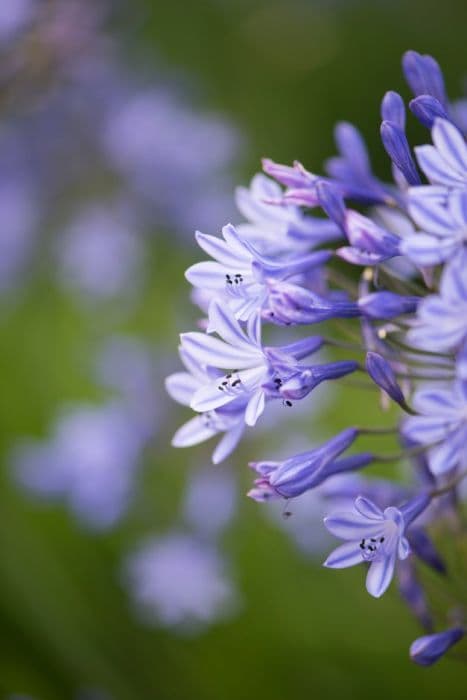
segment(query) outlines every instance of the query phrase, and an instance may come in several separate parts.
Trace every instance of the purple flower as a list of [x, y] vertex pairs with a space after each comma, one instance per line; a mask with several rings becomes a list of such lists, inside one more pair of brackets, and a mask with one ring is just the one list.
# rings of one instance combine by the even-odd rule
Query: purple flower
[[383, 121], [388, 121], [396, 125], [402, 129], [405, 129], [406, 117], [404, 102], [401, 96], [394, 91], [387, 91], [384, 96], [381, 103], [381, 117]]
[[71, 223], [57, 242], [60, 267], [60, 277], [63, 285], [82, 295], [96, 299], [106, 300], [135, 292], [135, 280], [141, 279], [143, 264], [143, 240], [132, 228], [131, 222], [124, 221], [126, 212], [114, 204], [110, 206], [98, 204], [87, 206]]
[[195, 411], [204, 412], [214, 410], [244, 398], [246, 403], [245, 420], [247, 424], [254, 425], [265, 408], [265, 393], [262, 386], [270, 377], [273, 372], [271, 365], [261, 345], [259, 317], [252, 317], [253, 321], [249, 327], [246, 335], [227, 307], [223, 307], [214, 301], [210, 308], [210, 327], [220, 334], [220, 339], [208, 334], [194, 333], [182, 334], [181, 339], [182, 348], [186, 350], [202, 365], [231, 370], [226, 374], [214, 377], [210, 382], [196, 390], [191, 400], [191, 406]]
[[405, 404], [405, 399], [402, 391], [398, 383], [394, 372], [389, 362], [383, 357], [377, 353], [373, 352], [368, 352], [366, 356], [366, 368], [368, 373], [375, 383], [393, 399], [397, 404]]
[[118, 403], [111, 403], [100, 407], [81, 405], [73, 406], [59, 418], [54, 427], [51, 438], [42, 442], [28, 441], [18, 445], [14, 450], [11, 458], [15, 476], [21, 485], [31, 492], [48, 500], [65, 501], [79, 520], [89, 527], [100, 531], [113, 527], [121, 519], [128, 507], [133, 488], [134, 476], [145, 443], [125, 405]]
[[408, 142], [405, 131], [405, 107], [401, 97], [397, 92], [389, 91], [385, 95], [382, 101], [381, 108], [381, 115], [382, 119], [381, 130], [382, 141], [385, 148], [393, 163], [393, 169], [397, 179], [403, 181], [404, 187], [408, 184], [415, 185], [420, 184], [420, 179]]
[[185, 275], [189, 282], [197, 287], [221, 292], [238, 319], [246, 320], [265, 305], [276, 280], [280, 280], [297, 275], [313, 267], [324, 264], [331, 255], [324, 251], [299, 256], [279, 262], [262, 256], [253, 246], [239, 236], [232, 225], [227, 225], [222, 230], [224, 240], [197, 232], [196, 237], [199, 244], [214, 260], [195, 264], [186, 271]]
[[463, 638], [465, 633], [463, 628], [459, 627], [455, 627], [445, 631], [421, 637], [415, 640], [410, 647], [410, 659], [421, 666], [430, 666], [438, 661], [442, 656], [448, 652], [451, 647], [457, 643]]
[[399, 125], [391, 121], [386, 120], [382, 122], [380, 130], [383, 144], [386, 151], [394, 164], [403, 176], [409, 185], [416, 185], [420, 184], [420, 178], [414, 161], [412, 155], [404, 129]]
[[423, 125], [432, 130], [436, 119], [444, 119], [449, 121], [449, 118], [442, 104], [435, 98], [429, 95], [421, 95], [413, 99], [409, 104], [410, 110]]
[[281, 462], [253, 462], [249, 464], [261, 477], [255, 481], [255, 487], [247, 494], [256, 500], [262, 501], [274, 498], [294, 498], [319, 485], [331, 475], [345, 471], [357, 469], [371, 462], [371, 455], [359, 455], [335, 462], [334, 460], [352, 444], [358, 435], [358, 431], [354, 429], [348, 429], [316, 448], [300, 454]]
[[293, 167], [283, 165], [276, 163], [270, 159], [264, 158], [262, 162], [263, 169], [266, 173], [285, 186], [293, 188], [308, 188], [316, 182], [317, 177], [305, 169], [302, 164], [297, 161], [294, 162]]
[[400, 254], [400, 241], [399, 237], [380, 227], [370, 219], [352, 210], [346, 212], [345, 229], [350, 246], [345, 246], [338, 249], [336, 254], [353, 264], [362, 265], [373, 265], [378, 264]]
[[467, 146], [463, 137], [455, 125], [445, 119], [436, 118], [432, 130], [433, 145], [424, 145], [416, 147], [415, 151], [418, 163], [431, 184], [440, 185], [451, 188], [463, 189], [467, 188]]
[[337, 361], [339, 362], [328, 363], [300, 368], [293, 372], [290, 372], [291, 376], [285, 380], [282, 380], [279, 391], [284, 398], [291, 401], [296, 400], [300, 400], [306, 396], [322, 382], [340, 378], [357, 370], [358, 368], [358, 363], [354, 361]]
[[161, 537], [153, 537], [141, 545], [127, 560], [125, 566], [125, 576], [131, 596], [144, 623], [158, 623], [167, 627], [173, 627], [183, 632], [199, 632], [204, 627], [232, 614], [235, 608], [236, 598], [232, 584], [227, 576], [226, 565], [215, 549], [191, 536], [177, 533], [170, 533]]
[[350, 318], [362, 315], [358, 304], [348, 299], [346, 294], [337, 295], [333, 294], [321, 295], [297, 284], [285, 281], [276, 283], [269, 293], [268, 305], [263, 312], [263, 316], [277, 324], [286, 326], [298, 324], [305, 325], [316, 323], [334, 318]]
[[249, 222], [236, 225], [236, 230], [241, 238], [250, 242], [262, 253], [266, 253], [270, 256], [279, 253], [285, 254], [288, 258], [291, 252], [299, 252], [312, 246], [324, 243], [337, 239], [341, 234], [339, 228], [332, 222], [325, 219], [314, 218], [303, 214], [299, 207], [282, 202], [282, 190], [277, 183], [261, 174], [257, 174], [253, 179], [249, 189], [242, 187], [236, 189], [236, 199], [237, 207]]
[[413, 313], [417, 308], [420, 298], [413, 296], [404, 296], [388, 291], [376, 292], [360, 297], [358, 302], [358, 306], [362, 313], [370, 318], [377, 319], [390, 319], [405, 314]]
[[[226, 374], [215, 373], [209, 382], [196, 390], [191, 399], [191, 407], [198, 412], [206, 412], [229, 406], [233, 409], [241, 404], [246, 424], [252, 426], [264, 411], [266, 399], [269, 395], [280, 398], [279, 390], [286, 379], [296, 373], [300, 366], [298, 360], [317, 349], [315, 337], [296, 345], [296, 355], [285, 352], [280, 348], [271, 348], [263, 347], [261, 341], [261, 322], [259, 317], [251, 317], [245, 333], [229, 309], [214, 301], [210, 307], [210, 331], [215, 330], [220, 338], [208, 334], [196, 333], [186, 333], [181, 336], [182, 347], [201, 365], [230, 371]], [[268, 387], [272, 383], [273, 390]]]
[[413, 406], [419, 415], [408, 417], [402, 427], [405, 437], [418, 444], [426, 446], [429, 466], [434, 475], [441, 475], [459, 466], [467, 464], [467, 381], [456, 381], [447, 388], [437, 389], [423, 389], [416, 392], [413, 398]]
[[340, 546], [329, 555], [324, 565], [330, 568], [344, 568], [364, 562], [370, 563], [365, 585], [369, 593], [375, 597], [380, 597], [387, 589], [392, 579], [397, 558], [404, 559], [409, 555], [410, 550], [405, 531], [411, 520], [427, 506], [429, 500], [412, 502], [401, 508], [389, 507], [383, 511], [367, 498], [358, 497], [354, 505], [354, 512], [336, 513], [324, 519], [325, 526], [332, 534], [346, 541], [346, 544]]
[[351, 124], [347, 122], [340, 122], [335, 129], [335, 139], [340, 156], [326, 160], [326, 170], [340, 187], [343, 196], [368, 203], [376, 203], [387, 202], [391, 197], [389, 189], [382, 184], [373, 174], [366, 146], [360, 132]]
[[[246, 401], [239, 397], [239, 401], [233, 402], [230, 406], [208, 411], [194, 417], [177, 430], [172, 440], [172, 445], [176, 447], [187, 447], [201, 443], [220, 433], [224, 433], [213, 453], [212, 460], [216, 464], [224, 460], [235, 448], [243, 435], [245, 427], [244, 416]], [[180, 356], [188, 371], [174, 373], [166, 379], [166, 390], [172, 398], [183, 405], [190, 406], [196, 391], [209, 384], [213, 377], [207, 371], [188, 350], [181, 348]]]
[[[327, 531], [345, 541], [324, 562], [330, 569], [368, 563], [366, 586], [372, 596], [381, 597], [397, 571], [401, 593], [415, 616], [431, 631], [431, 615], [415, 566], [424, 563], [442, 575], [446, 566], [425, 529], [440, 518], [453, 517], [463, 498], [461, 483], [467, 460], [467, 146], [458, 124], [467, 125], [465, 105], [456, 110], [448, 103], [441, 71], [434, 58], [409, 51], [404, 57], [404, 73], [415, 95], [410, 111], [431, 129], [433, 143], [417, 148], [414, 155], [406, 134], [406, 108], [399, 93], [386, 92], [381, 105], [381, 140], [392, 162], [393, 184], [386, 185], [373, 174], [364, 139], [351, 123], [339, 123], [336, 129], [338, 156], [328, 161], [326, 178], [306, 170], [297, 160], [291, 167], [265, 160], [262, 167], [276, 182], [257, 174], [250, 187], [237, 190], [238, 205], [248, 222], [223, 228], [223, 239], [196, 233], [199, 245], [213, 259], [192, 266], [185, 275], [196, 289], [192, 297], [207, 316], [198, 323], [204, 332], [182, 334], [181, 353], [188, 370], [168, 378], [168, 392], [200, 414], [176, 433], [175, 444], [192, 444], [222, 431], [221, 456], [227, 455], [239, 439], [245, 425], [254, 426], [268, 404], [289, 405], [304, 398], [320, 384], [362, 370], [361, 352], [366, 353], [366, 373], [382, 391], [381, 402], [396, 401], [411, 417], [400, 424], [346, 429], [315, 448], [299, 453], [295, 444], [289, 458], [271, 455], [271, 460], [249, 463], [256, 473], [249, 497], [261, 502], [304, 497], [315, 513], [325, 500], [337, 509], [324, 519]], [[401, 484], [384, 479], [365, 479], [354, 473], [374, 461], [391, 463], [405, 459], [416, 477]], [[262, 323], [273, 337], [291, 326], [309, 326], [324, 321], [325, 331], [276, 347], [266, 346], [261, 335]], [[347, 455], [359, 432], [382, 444], [374, 451]], [[306, 360], [324, 344], [336, 347], [335, 362]], [[329, 219], [311, 216], [309, 210], [319, 207]], [[371, 389], [371, 383], [352, 379], [349, 383]], [[386, 440], [398, 441], [400, 447], [385, 450]], [[334, 240], [339, 242], [326, 251], [315, 248]], [[347, 209], [349, 199], [357, 202], [359, 211]], [[360, 273], [344, 263], [366, 267]], [[358, 359], [343, 359], [345, 350]], [[364, 205], [379, 205], [372, 209], [360, 209]], [[313, 403], [322, 408], [319, 395]]]
[[446, 106], [447, 100], [443, 75], [439, 65], [435, 59], [429, 55], [424, 55], [412, 50], [408, 50], [404, 55], [402, 61], [403, 72], [407, 81], [415, 96], [422, 95], [431, 95], [437, 99], [442, 105]]

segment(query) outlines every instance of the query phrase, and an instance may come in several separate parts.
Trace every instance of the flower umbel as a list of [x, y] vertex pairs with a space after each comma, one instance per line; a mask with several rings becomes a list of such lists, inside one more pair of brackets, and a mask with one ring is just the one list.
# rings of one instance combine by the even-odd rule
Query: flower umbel
[[[338, 155], [327, 161], [325, 177], [295, 161], [291, 166], [263, 159], [264, 174], [256, 174], [250, 187], [237, 190], [237, 204], [248, 221], [222, 228], [222, 238], [196, 233], [198, 244], [213, 260], [193, 264], [186, 274], [207, 317], [201, 322], [205, 331], [181, 334], [181, 356], [188, 370], [171, 376], [166, 386], [173, 397], [198, 413], [174, 435], [174, 445], [196, 444], [219, 432], [224, 434], [212, 457], [215, 463], [229, 455], [244, 434], [245, 425], [253, 427], [273, 400], [289, 408], [296, 402], [320, 408], [315, 389], [320, 383], [350, 383], [365, 390], [359, 400], [375, 413], [379, 394], [381, 409], [390, 409], [381, 427], [347, 427], [316, 447], [284, 459], [280, 454], [250, 462], [258, 477], [248, 495], [258, 502], [307, 498], [327, 504], [331, 512], [324, 520], [327, 531], [345, 541], [325, 559], [327, 568], [344, 568], [363, 563], [367, 565], [366, 588], [373, 597], [381, 597], [397, 574], [400, 592], [411, 613], [430, 632], [435, 625], [448, 630], [418, 639], [411, 647], [412, 660], [425, 666], [435, 662], [464, 635], [467, 601], [460, 598], [440, 611], [433, 609], [419, 563], [447, 582], [451, 570], [430, 529], [443, 533], [450, 522], [450, 538], [462, 537], [463, 480], [467, 473], [467, 126], [462, 110], [448, 100], [440, 67], [433, 57], [409, 51], [403, 56], [403, 71], [414, 96], [407, 109], [400, 94], [388, 90], [381, 101], [381, 140], [390, 162], [392, 181], [385, 183], [374, 175], [364, 138], [352, 124], [340, 122], [335, 131]], [[366, 477], [377, 462], [404, 465], [404, 482], [397, 482], [401, 471], [393, 472], [393, 480]], [[406, 117], [416, 117], [427, 130], [426, 142], [412, 148], [406, 130]], [[356, 438], [380, 441], [380, 447], [353, 452]], [[288, 339], [269, 344], [269, 337]], [[399, 409], [410, 415], [400, 421]], [[354, 473], [365, 468], [365, 477]]]
[[411, 551], [405, 532], [413, 517], [410, 506], [400, 509], [391, 506], [383, 510], [367, 498], [358, 497], [355, 502], [353, 512], [335, 513], [325, 518], [324, 522], [326, 527], [332, 534], [345, 540], [346, 544], [342, 545], [332, 552], [325, 562], [325, 566], [331, 568], [345, 568], [363, 562], [370, 563], [366, 581], [367, 590], [373, 596], [378, 598], [386, 591], [392, 579], [397, 558], [405, 560]]

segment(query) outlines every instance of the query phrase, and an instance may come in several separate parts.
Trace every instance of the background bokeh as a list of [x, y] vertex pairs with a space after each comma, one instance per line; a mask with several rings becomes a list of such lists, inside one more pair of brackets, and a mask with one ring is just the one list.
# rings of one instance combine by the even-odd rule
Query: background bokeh
[[200, 257], [193, 244], [194, 228], [214, 234], [222, 223], [240, 221], [232, 200], [235, 183], [247, 184], [264, 154], [283, 163], [297, 158], [315, 172], [333, 151], [332, 126], [344, 118], [359, 125], [372, 150], [376, 171], [385, 177], [390, 170], [378, 138], [380, 97], [389, 88], [409, 95], [401, 77], [400, 56], [408, 47], [435, 55], [443, 67], [451, 96], [460, 95], [466, 71], [465, 38], [467, 6], [464, 0], [267, 0], [208, 0], [179, 3], [139, 0], [102, 3], [83, 0], [9, 0], [0, 6], [0, 364], [2, 368], [0, 530], [0, 693], [4, 698], [154, 700], [333, 697], [466, 697], [464, 665], [448, 660], [427, 671], [408, 662], [408, 645], [419, 633], [393, 589], [379, 602], [366, 595], [359, 569], [337, 575], [319, 566], [328, 543], [320, 529], [317, 503], [286, 520], [243, 497], [251, 480], [247, 460], [274, 456], [272, 450], [296, 451], [347, 423], [373, 420], [374, 400], [355, 391], [320, 393], [317, 407], [284, 420], [282, 412], [252, 436], [226, 465], [209, 467], [211, 445], [178, 451], [170, 447], [171, 434], [189, 416], [164, 394], [163, 377], [177, 368], [177, 333], [194, 327], [199, 311], [189, 306], [184, 269]]

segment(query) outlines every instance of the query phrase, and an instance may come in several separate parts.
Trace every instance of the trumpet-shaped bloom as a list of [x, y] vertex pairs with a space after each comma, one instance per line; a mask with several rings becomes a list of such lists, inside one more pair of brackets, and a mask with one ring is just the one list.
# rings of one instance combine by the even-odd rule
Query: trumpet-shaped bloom
[[[245, 402], [240, 396], [238, 401], [228, 406], [205, 412], [192, 418], [178, 429], [172, 439], [172, 445], [176, 447], [189, 447], [205, 441], [218, 434], [224, 433], [213, 453], [212, 460], [216, 464], [224, 460], [235, 449], [243, 434], [245, 427], [244, 416]], [[179, 403], [189, 407], [196, 392], [211, 381], [213, 377], [213, 370], [206, 370], [187, 350], [180, 348], [180, 356], [188, 371], [175, 373], [166, 378], [166, 389], [170, 396]]]
[[199, 244], [214, 260], [198, 263], [190, 267], [185, 274], [187, 279], [196, 287], [214, 290], [222, 293], [238, 319], [246, 320], [264, 306], [275, 280], [285, 279], [307, 271], [311, 268], [324, 264], [330, 258], [330, 253], [323, 251], [298, 256], [279, 262], [271, 258], [266, 258], [248, 242], [240, 237], [232, 225], [227, 225], [222, 230], [224, 240], [197, 232], [196, 237]]
[[[272, 394], [279, 398], [278, 390], [287, 378], [297, 372], [300, 359], [315, 351], [320, 344], [314, 336], [283, 348], [273, 348], [263, 347], [261, 341], [261, 317], [251, 317], [246, 332], [242, 328], [228, 307], [224, 307], [214, 300], [210, 307], [209, 325], [211, 331], [215, 331], [221, 337], [194, 332], [181, 335], [182, 347], [200, 364], [206, 367], [215, 368], [211, 375], [211, 380], [196, 390], [192, 396], [190, 405], [196, 411], [205, 413], [229, 406], [233, 408], [241, 407], [246, 424], [253, 426], [264, 410], [267, 396]], [[271, 384], [275, 387], [272, 393], [267, 386]], [[230, 370], [225, 374], [217, 370]]]
[[410, 554], [410, 548], [405, 533], [406, 528], [415, 517], [427, 506], [429, 499], [421, 499], [411, 502], [400, 509], [391, 506], [383, 510], [367, 498], [358, 497], [355, 502], [353, 512], [334, 513], [324, 519], [325, 526], [332, 534], [345, 540], [345, 544], [340, 546], [329, 555], [324, 565], [331, 568], [344, 568], [364, 562], [370, 563], [366, 581], [366, 587], [369, 593], [375, 597], [380, 597], [387, 589], [392, 579], [397, 558], [404, 559]]

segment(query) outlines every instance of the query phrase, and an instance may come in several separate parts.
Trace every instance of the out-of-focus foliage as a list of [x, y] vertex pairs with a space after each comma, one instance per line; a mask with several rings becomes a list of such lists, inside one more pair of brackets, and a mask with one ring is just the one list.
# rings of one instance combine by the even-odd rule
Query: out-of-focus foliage
[[[183, 270], [193, 261], [192, 230], [206, 226], [207, 233], [236, 215], [228, 194], [236, 181], [246, 184], [264, 154], [286, 163], [299, 156], [312, 171], [332, 152], [332, 125], [340, 118], [358, 123], [379, 158], [375, 169], [383, 173], [390, 167], [379, 144], [377, 111], [383, 88], [403, 89], [398, 60], [406, 48], [428, 51], [439, 58], [454, 95], [462, 81], [467, 10], [464, 2], [335, 0], [255, 2], [228, 0], [180, 3], [120, 0], [100, 14], [80, 14], [88, 3], [18, 2], [18, 17], [0, 10], [2, 50], [0, 156], [0, 249], [2, 401], [0, 405], [1, 476], [0, 637], [0, 691], [3, 697], [22, 694], [45, 700], [92, 697], [92, 688], [119, 700], [209, 700], [258, 697], [270, 700], [314, 695], [391, 698], [398, 696], [462, 698], [463, 667], [447, 662], [428, 672], [409, 666], [406, 653], [417, 628], [402, 613], [395, 590], [377, 605], [355, 584], [359, 570], [337, 578], [295, 548], [283, 530], [298, 530], [301, 544], [307, 535], [289, 519], [280, 526], [242, 496], [249, 479], [245, 462], [290, 437], [299, 422], [313, 440], [344, 426], [351, 410], [354, 422], [365, 420], [372, 409], [355, 403], [350, 389], [336, 412], [338, 397], [310, 417], [288, 418], [282, 434], [270, 426], [226, 466], [209, 467], [210, 445], [187, 452], [170, 449], [170, 438], [183, 415], [164, 394], [161, 378], [175, 367], [176, 333], [194, 323], [198, 312], [186, 309]], [[200, 486], [206, 469], [225, 470], [226, 483]], [[310, 550], [320, 552], [317, 518], [308, 518]], [[208, 576], [214, 607], [204, 606], [203, 576]], [[72, 18], [50, 19], [65, 4], [74, 7]], [[126, 464], [131, 473], [130, 483], [115, 484]], [[107, 511], [113, 490], [118, 494], [117, 510]], [[173, 544], [186, 564], [173, 563]], [[152, 570], [161, 586], [150, 586]]]

